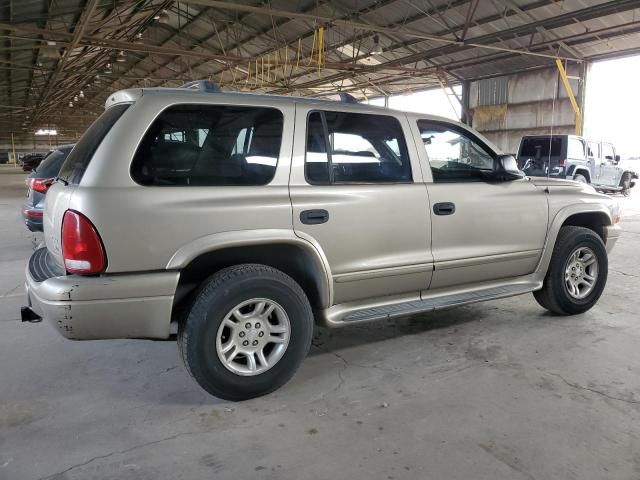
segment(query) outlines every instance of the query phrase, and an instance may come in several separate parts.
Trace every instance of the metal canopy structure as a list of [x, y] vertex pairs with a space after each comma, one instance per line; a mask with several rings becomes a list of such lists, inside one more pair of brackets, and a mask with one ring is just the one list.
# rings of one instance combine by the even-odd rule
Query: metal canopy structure
[[15, 138], [31, 138], [37, 128], [56, 128], [63, 139], [74, 140], [101, 111], [107, 94], [118, 89], [149, 86], [177, 86], [198, 78], [212, 79], [225, 89], [299, 95], [326, 95], [344, 91], [360, 98], [432, 88], [554, 65], [556, 56], [569, 64], [640, 52], [640, 0], [279, 0], [234, 2], [213, 0], [0, 0], [0, 142], [8, 139], [13, 131]]

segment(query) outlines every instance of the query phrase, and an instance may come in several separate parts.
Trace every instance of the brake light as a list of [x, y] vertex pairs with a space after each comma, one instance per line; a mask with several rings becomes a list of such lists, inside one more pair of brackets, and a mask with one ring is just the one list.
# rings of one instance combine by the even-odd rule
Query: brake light
[[566, 162], [566, 159], [563, 159], [559, 160], [559, 166], [565, 166]]
[[30, 185], [32, 189], [38, 192], [42, 193], [46, 193], [50, 186], [53, 184], [54, 180], [53, 178], [41, 179], [40, 177], [35, 179], [31, 179], [31, 183]]
[[70, 273], [85, 275], [102, 273], [106, 267], [106, 258], [104, 247], [97, 231], [92, 223], [84, 215], [72, 210], [67, 210], [64, 215], [62, 226], [62, 253], [64, 260], [66, 270]]
[[43, 217], [43, 211], [39, 210], [32, 210], [28, 209], [23, 211], [23, 214], [28, 217]]

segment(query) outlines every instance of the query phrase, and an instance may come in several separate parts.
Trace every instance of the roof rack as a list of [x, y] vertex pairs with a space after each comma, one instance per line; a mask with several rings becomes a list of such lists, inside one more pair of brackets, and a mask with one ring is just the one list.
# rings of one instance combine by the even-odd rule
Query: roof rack
[[221, 92], [220, 87], [215, 83], [208, 80], [196, 80], [184, 84], [178, 88], [210, 93], [216, 93]]

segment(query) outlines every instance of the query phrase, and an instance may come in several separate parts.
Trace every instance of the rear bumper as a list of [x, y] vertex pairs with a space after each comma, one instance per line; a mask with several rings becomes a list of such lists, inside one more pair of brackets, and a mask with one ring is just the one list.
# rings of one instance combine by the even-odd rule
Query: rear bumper
[[88, 339], [135, 338], [168, 338], [170, 331], [170, 324], [174, 295], [179, 276], [179, 272], [159, 272], [153, 273], [108, 275], [96, 277], [85, 277], [74, 275], [57, 276], [38, 281], [37, 273], [27, 266], [25, 287], [27, 306], [40, 317], [49, 322], [66, 338], [82, 340]]
[[605, 244], [607, 252], [610, 253], [617, 241], [621, 234], [622, 230], [619, 224], [614, 225], [610, 225], [605, 227]]
[[40, 207], [35, 207], [28, 205], [24, 205], [22, 210], [22, 214], [25, 224], [29, 230], [33, 232], [38, 231], [43, 231], [43, 209]]

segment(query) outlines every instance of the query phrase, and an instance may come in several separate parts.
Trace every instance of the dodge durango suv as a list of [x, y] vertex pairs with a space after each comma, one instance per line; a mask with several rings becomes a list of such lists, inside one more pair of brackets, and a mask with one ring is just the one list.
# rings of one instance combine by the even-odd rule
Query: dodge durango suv
[[599, 299], [607, 281], [607, 253], [618, 240], [620, 213], [617, 202], [576, 181], [524, 177], [512, 156], [504, 155], [486, 139], [463, 124], [437, 117], [345, 102], [187, 89], [152, 88], [120, 91], [109, 96], [105, 110], [74, 147], [47, 194], [44, 217], [45, 246], [33, 253], [26, 270], [27, 305], [22, 309], [23, 321], [49, 320], [61, 334], [70, 339], [169, 338], [176, 330], [178, 347], [187, 370], [206, 391], [223, 399], [240, 400], [270, 393], [290, 379], [310, 348], [314, 322], [333, 327], [404, 316], [453, 306], [532, 292], [541, 307], [563, 316], [588, 311]]

